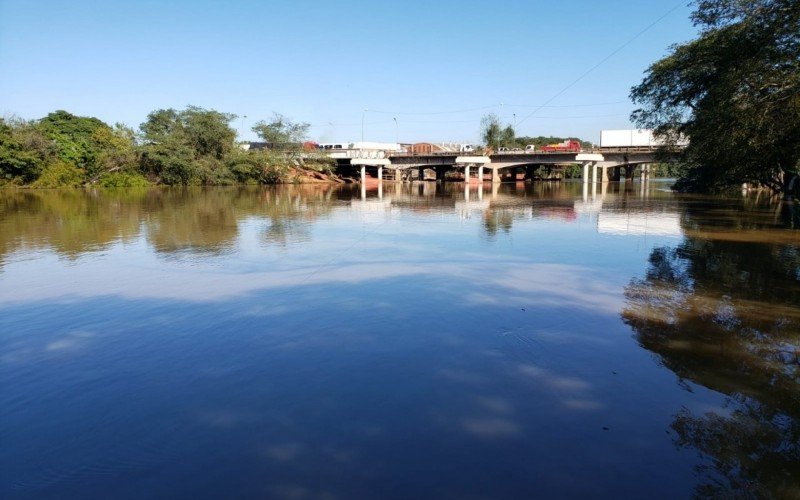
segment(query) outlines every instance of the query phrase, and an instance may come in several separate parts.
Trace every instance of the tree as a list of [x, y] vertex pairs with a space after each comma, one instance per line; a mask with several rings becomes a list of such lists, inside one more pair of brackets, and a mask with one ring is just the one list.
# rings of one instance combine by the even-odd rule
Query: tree
[[229, 125], [237, 116], [233, 114], [224, 113], [213, 110], [208, 110], [194, 106], [189, 106], [179, 115], [184, 128], [189, 145], [193, 148], [198, 156], [202, 157], [206, 156], [221, 160], [233, 147], [237, 132]]
[[652, 128], [670, 144], [683, 135], [691, 141], [683, 153], [683, 170], [677, 189], [697, 191], [720, 191], [748, 182], [766, 186], [776, 191], [786, 191], [800, 168], [800, 3], [795, 0], [700, 0], [692, 17], [700, 32], [699, 37], [690, 42], [672, 47], [669, 55], [650, 66], [643, 81], [631, 90], [631, 99], [643, 107], [632, 114], [632, 118], [639, 126]]
[[510, 147], [514, 147], [516, 143], [515, 142], [515, 130], [511, 125], [507, 125], [502, 131], [500, 135], [500, 141], [503, 146]]
[[96, 134], [112, 133], [111, 127], [97, 118], [78, 116], [62, 110], [58, 110], [39, 120], [37, 126], [45, 136], [54, 141], [59, 159], [63, 161], [65, 166], [72, 166], [83, 171], [91, 177], [97, 176], [100, 172], [100, 168], [97, 162], [97, 156], [101, 148], [95, 140]]
[[177, 111], [173, 109], [162, 109], [151, 112], [144, 123], [139, 127], [147, 144], [154, 144], [177, 140], [193, 149], [196, 157], [210, 156], [221, 160], [232, 148], [236, 133], [230, 124], [237, 116], [233, 114], [224, 113], [195, 106], [187, 106], [185, 110]]
[[89, 181], [96, 181], [100, 175], [125, 170], [135, 170], [139, 165], [139, 157], [135, 141], [135, 134], [133, 130], [117, 122], [113, 128], [100, 128], [94, 132], [92, 139], [98, 150], [95, 160], [97, 174]]
[[267, 143], [285, 145], [302, 143], [306, 138], [310, 124], [303, 122], [293, 122], [284, 116], [278, 113], [274, 113], [270, 123], [262, 120], [253, 125], [252, 129], [259, 137]]
[[36, 127], [34, 123], [12, 118], [8, 120], [0, 118], [0, 184], [8, 182], [25, 184], [34, 181], [40, 174], [46, 163], [55, 157], [55, 148], [53, 142], [42, 134]]
[[150, 176], [168, 184], [225, 184], [232, 180], [232, 176], [224, 161], [233, 149], [236, 132], [229, 125], [237, 116], [194, 106], [187, 106], [185, 110], [162, 109], [151, 112], [140, 128], [144, 141], [142, 164], [144, 169]]
[[503, 139], [503, 132], [499, 117], [493, 113], [489, 113], [482, 117], [480, 126], [482, 139], [487, 148], [495, 149], [499, 147]]

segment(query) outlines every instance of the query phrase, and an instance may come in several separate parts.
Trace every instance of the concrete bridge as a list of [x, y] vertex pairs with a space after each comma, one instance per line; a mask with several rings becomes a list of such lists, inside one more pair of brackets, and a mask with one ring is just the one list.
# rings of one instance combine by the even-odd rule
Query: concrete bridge
[[601, 148], [586, 152], [561, 152], [545, 153], [505, 152], [486, 155], [471, 155], [460, 153], [407, 154], [389, 154], [383, 157], [368, 155], [337, 159], [340, 166], [348, 165], [359, 169], [362, 182], [366, 180], [367, 168], [377, 168], [377, 178], [384, 181], [384, 171], [390, 171], [394, 181], [426, 180], [425, 171], [434, 170], [436, 181], [444, 181], [448, 171], [463, 171], [463, 181], [470, 182], [474, 171], [478, 182], [486, 181], [485, 172], [489, 170], [491, 182], [518, 181], [518, 171], [523, 171], [525, 181], [532, 181], [540, 168], [558, 168], [570, 165], [581, 165], [583, 169], [583, 181], [592, 183], [625, 180], [632, 180], [637, 169], [641, 178], [645, 180], [650, 174], [650, 164], [666, 160], [662, 155], [656, 158], [656, 148], [617, 149]]

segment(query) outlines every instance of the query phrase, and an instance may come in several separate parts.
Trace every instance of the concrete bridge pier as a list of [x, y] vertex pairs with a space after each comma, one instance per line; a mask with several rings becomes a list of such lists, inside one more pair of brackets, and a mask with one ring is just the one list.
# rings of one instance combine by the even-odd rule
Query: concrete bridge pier
[[379, 182], [383, 180], [383, 168], [382, 166], [378, 166], [377, 171], [377, 177], [379, 181]]
[[492, 167], [492, 176], [491, 180], [493, 184], [498, 184], [501, 182], [499, 170], [497, 167]]
[[464, 182], [468, 185], [470, 181], [470, 166], [468, 165], [467, 164], [464, 168]]
[[446, 167], [441, 166], [437, 166], [436, 168], [435, 166], [436, 177], [436, 181], [437, 183], [442, 182], [444, 182], [447, 169]]
[[360, 178], [362, 186], [365, 184], [366, 180], [366, 166], [364, 165], [362, 165], [360, 169]]
[[588, 184], [589, 180], [589, 173], [590, 167], [592, 164], [592, 162], [584, 162], [583, 165], [583, 182], [584, 184]]
[[483, 185], [482, 184], [484, 180], [484, 168], [482, 165], [478, 166], [478, 178], [479, 184]]
[[598, 169], [598, 165], [595, 161], [592, 165], [592, 184], [597, 184]]
[[642, 182], [646, 182], [650, 177], [651, 164], [642, 164], [641, 166], [640, 173], [640, 177]]

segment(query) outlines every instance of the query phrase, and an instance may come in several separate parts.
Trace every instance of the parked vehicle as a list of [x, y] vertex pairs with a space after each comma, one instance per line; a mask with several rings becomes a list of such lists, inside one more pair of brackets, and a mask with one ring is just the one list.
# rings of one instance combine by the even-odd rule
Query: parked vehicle
[[[649, 129], [626, 129], [622, 130], [602, 130], [601, 135], [600, 148], [654, 148], [664, 146], [665, 142], [661, 139], [654, 136], [653, 130]], [[682, 136], [677, 142], [677, 146], [684, 146], [688, 145], [688, 140]]]
[[525, 152], [528, 153], [534, 153], [536, 150], [535, 145], [527, 145], [525, 148]]
[[571, 138], [560, 143], [553, 144], [549, 144], [545, 146], [541, 147], [541, 151], [546, 152], [580, 152], [582, 148], [580, 142]]

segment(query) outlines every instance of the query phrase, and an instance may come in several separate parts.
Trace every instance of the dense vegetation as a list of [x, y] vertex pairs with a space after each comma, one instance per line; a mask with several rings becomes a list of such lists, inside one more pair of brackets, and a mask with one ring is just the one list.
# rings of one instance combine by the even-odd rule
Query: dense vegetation
[[692, 18], [700, 30], [699, 38], [671, 48], [671, 54], [650, 66], [642, 83], [632, 89], [631, 98], [643, 107], [635, 112], [632, 117], [640, 126], [652, 128], [672, 142], [682, 135], [691, 140], [683, 155], [683, 167], [677, 188], [689, 191], [721, 191], [747, 183], [767, 187], [777, 192], [799, 191], [800, 182], [796, 175], [800, 169], [800, 3], [796, 0], [700, 0]]
[[[65, 111], [56, 111], [39, 120], [0, 119], [0, 184], [48, 188], [55, 187], [75, 187], [88, 184], [110, 187], [127, 187], [154, 184], [181, 185], [215, 185], [290, 182], [303, 170], [327, 171], [334, 165], [326, 158], [296, 151], [246, 150], [235, 144], [236, 132], [230, 125], [236, 115], [190, 106], [183, 110], [162, 109], [151, 112], [137, 131], [120, 124], [111, 126], [96, 118], [77, 116]], [[306, 124], [296, 124], [276, 114], [280, 119], [256, 124], [253, 130], [263, 138], [283, 137], [293, 141], [301, 139], [307, 129]]]

